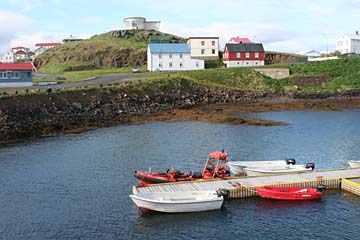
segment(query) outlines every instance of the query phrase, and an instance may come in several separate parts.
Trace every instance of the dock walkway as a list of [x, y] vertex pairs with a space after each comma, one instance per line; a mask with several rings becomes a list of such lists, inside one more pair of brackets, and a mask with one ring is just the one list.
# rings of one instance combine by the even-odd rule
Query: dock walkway
[[332, 189], [341, 188], [341, 179], [352, 178], [356, 178], [360, 177], [360, 168], [347, 168], [343, 169], [338, 169], [320, 170], [302, 173], [291, 174], [273, 175], [250, 177], [234, 177], [224, 180], [215, 180], [193, 181], [160, 184], [156, 184], [147, 186], [133, 186], [133, 193], [136, 194], [142, 192], [172, 192], [193, 191], [216, 190], [220, 188], [224, 188], [230, 190], [230, 198], [240, 198], [244, 197], [257, 196], [255, 189], [256, 186], [271, 185], [281, 186], [284, 185], [288, 186], [315, 187], [320, 183], [325, 184], [328, 189]]

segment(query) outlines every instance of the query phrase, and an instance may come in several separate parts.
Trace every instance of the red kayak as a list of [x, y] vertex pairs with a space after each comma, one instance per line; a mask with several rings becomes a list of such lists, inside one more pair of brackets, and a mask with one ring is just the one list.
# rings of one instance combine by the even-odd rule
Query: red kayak
[[225, 164], [227, 161], [227, 154], [223, 152], [213, 152], [209, 154], [208, 159], [205, 164], [204, 168], [202, 172], [181, 172], [173, 168], [168, 169], [166, 173], [155, 172], [147, 171], [149, 172], [137, 170], [134, 175], [139, 180], [139, 184], [145, 185], [149, 184], [162, 183], [184, 181], [192, 181], [205, 179], [220, 178], [226, 178], [230, 176], [230, 172], [226, 168]]
[[263, 198], [275, 199], [280, 200], [309, 200], [320, 199], [322, 196], [322, 191], [323, 187], [316, 188], [308, 187], [257, 187], [256, 189], [259, 196]]

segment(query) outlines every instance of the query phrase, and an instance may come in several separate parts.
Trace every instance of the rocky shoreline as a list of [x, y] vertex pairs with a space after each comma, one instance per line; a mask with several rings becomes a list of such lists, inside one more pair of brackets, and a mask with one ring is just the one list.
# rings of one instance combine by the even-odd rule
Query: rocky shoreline
[[0, 98], [0, 145], [6, 144], [28, 139], [74, 132], [79, 132], [91, 129], [121, 124], [134, 124], [155, 121], [202, 121], [213, 123], [244, 125], [279, 126], [287, 124], [246, 117], [233, 113], [290, 110], [320, 110], [331, 111], [346, 108], [360, 108], [360, 90], [342, 92], [322, 93], [311, 94], [295, 92], [283, 93], [248, 92], [198, 86], [194, 86], [188, 91], [151, 92], [149, 93], [136, 91], [130, 87], [116, 88], [81, 89], [81, 90], [18, 96]]

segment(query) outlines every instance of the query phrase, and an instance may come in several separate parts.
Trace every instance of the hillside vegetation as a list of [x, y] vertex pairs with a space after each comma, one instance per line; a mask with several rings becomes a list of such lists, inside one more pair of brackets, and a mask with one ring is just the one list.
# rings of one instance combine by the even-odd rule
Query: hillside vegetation
[[146, 62], [146, 50], [149, 37], [152, 36], [163, 37], [168, 39], [172, 42], [181, 42], [185, 39], [168, 34], [154, 31], [122, 30], [105, 33], [100, 35], [96, 35], [89, 39], [75, 42], [69, 42], [48, 50], [44, 53], [38, 56], [35, 60], [35, 65], [39, 70], [40, 72], [58, 74], [68, 71], [88, 70], [95, 69], [127, 68], [138, 66], [143, 66]]
[[289, 65], [290, 71], [293, 76], [326, 76], [330, 78], [328, 82], [324, 86], [320, 87], [306, 88], [301, 88], [304, 90], [315, 90], [322, 91], [344, 89], [360, 89], [360, 57], [349, 57], [343, 59], [315, 62], [300, 63], [294, 64]]

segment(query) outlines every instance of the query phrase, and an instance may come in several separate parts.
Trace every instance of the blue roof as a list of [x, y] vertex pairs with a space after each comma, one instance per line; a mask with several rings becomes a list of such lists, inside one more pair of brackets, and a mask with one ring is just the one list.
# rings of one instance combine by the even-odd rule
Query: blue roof
[[155, 53], [190, 53], [190, 49], [188, 45], [185, 43], [151, 43], [149, 44], [150, 52]]

